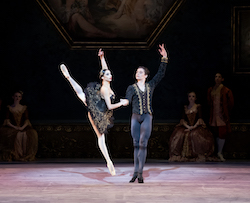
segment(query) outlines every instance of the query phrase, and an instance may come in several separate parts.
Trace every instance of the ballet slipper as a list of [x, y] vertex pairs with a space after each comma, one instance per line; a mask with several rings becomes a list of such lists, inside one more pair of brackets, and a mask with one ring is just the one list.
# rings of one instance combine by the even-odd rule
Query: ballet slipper
[[109, 170], [111, 175], [114, 176], [116, 175], [116, 172], [114, 166], [112, 162], [108, 162], [107, 165], [107, 166]]

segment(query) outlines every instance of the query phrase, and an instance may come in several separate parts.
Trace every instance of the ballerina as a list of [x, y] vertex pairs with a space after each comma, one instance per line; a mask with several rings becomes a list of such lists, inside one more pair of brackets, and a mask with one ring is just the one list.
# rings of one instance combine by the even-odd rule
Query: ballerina
[[112, 176], [117, 175], [113, 164], [111, 160], [106, 146], [105, 139], [105, 135], [107, 132], [107, 130], [113, 126], [113, 110], [122, 106], [126, 104], [126, 100], [121, 98], [119, 103], [114, 103], [115, 94], [113, 90], [111, 89], [110, 84], [112, 80], [112, 76], [111, 72], [108, 68], [102, 49], [99, 49], [98, 56], [100, 57], [101, 63], [102, 68], [99, 76], [102, 82], [102, 85], [96, 82], [92, 82], [88, 84], [84, 91], [78, 83], [73, 79], [68, 70], [65, 64], [60, 64], [60, 68], [64, 76], [69, 82], [76, 93], [79, 99], [87, 106], [88, 112], [88, 117], [91, 124], [97, 136], [98, 140], [98, 145], [107, 163], [107, 166]]

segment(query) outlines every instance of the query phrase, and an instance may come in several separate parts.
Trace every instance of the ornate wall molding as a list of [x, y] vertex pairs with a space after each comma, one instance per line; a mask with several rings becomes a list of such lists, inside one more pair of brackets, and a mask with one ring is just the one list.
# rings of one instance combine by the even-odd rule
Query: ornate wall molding
[[[39, 138], [39, 147], [37, 155], [38, 158], [101, 158], [96, 141], [96, 137], [90, 125], [88, 123], [84, 124], [62, 124], [40, 125], [34, 125], [33, 127], [37, 130]], [[232, 123], [232, 132], [228, 137], [224, 149], [224, 156], [228, 159], [250, 159], [250, 150], [249, 146], [250, 140], [250, 123]], [[123, 124], [116, 124], [107, 135], [106, 141], [113, 158], [129, 158], [133, 157], [133, 146], [130, 131], [130, 126], [127, 122]], [[177, 123], [154, 123], [152, 133], [148, 145], [148, 158], [163, 159], [168, 159], [168, 146], [170, 137]]]
[[[67, 133], [74, 132], [87, 132], [92, 131], [92, 129], [90, 125], [86, 123], [87, 124], [62, 124], [42, 125], [34, 125], [34, 128], [39, 132], [69, 132]], [[153, 132], [168, 132], [173, 131], [173, 130], [177, 124], [178, 123], [157, 123], [153, 124]], [[232, 123], [231, 125], [233, 133], [234, 132], [249, 132], [250, 130], [250, 123]], [[130, 132], [130, 124], [115, 124], [115, 126], [109, 131], [116, 132]]]
[[234, 5], [232, 8], [232, 20], [231, 24], [232, 30], [232, 49], [233, 57], [232, 55], [233, 61], [233, 72], [236, 74], [250, 74], [250, 62], [249, 55], [250, 53], [249, 48], [250, 42], [249, 38], [250, 32], [250, 3], [246, 3], [248, 4], [240, 5]]

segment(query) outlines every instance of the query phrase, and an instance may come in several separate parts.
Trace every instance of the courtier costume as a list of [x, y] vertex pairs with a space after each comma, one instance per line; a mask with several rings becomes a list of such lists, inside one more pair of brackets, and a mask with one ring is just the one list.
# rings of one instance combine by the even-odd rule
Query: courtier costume
[[208, 98], [208, 103], [210, 107], [210, 118], [209, 122], [210, 126], [219, 127], [223, 127], [224, 129], [225, 130], [220, 130], [220, 132], [218, 136], [225, 139], [226, 138], [226, 134], [231, 132], [230, 117], [230, 113], [233, 107], [234, 103], [234, 98], [231, 90], [223, 85], [221, 83], [217, 89], [213, 89], [213, 87], [208, 88], [207, 100]]
[[[177, 125], [170, 138], [169, 147], [169, 154], [170, 158], [169, 161], [204, 161], [212, 159], [211, 155], [213, 154], [214, 150], [214, 141], [212, 133], [207, 129], [205, 124], [202, 119], [201, 110], [201, 105], [196, 104], [189, 110], [185, 104], [184, 108], [184, 112], [179, 124]], [[185, 131], [187, 128], [183, 125], [186, 124], [193, 127], [195, 125], [198, 126], [190, 131]]]
[[134, 150], [134, 176], [138, 176], [142, 175], [144, 165], [146, 160], [147, 150], [148, 139], [150, 138], [152, 127], [152, 115], [153, 111], [152, 106], [152, 100], [154, 89], [164, 76], [166, 71], [167, 63], [167, 58], [162, 58], [160, 66], [156, 75], [149, 82], [145, 83], [145, 90], [144, 92], [140, 90], [136, 83], [128, 87], [126, 93], [126, 97], [129, 101], [129, 104], [133, 104], [132, 105], [131, 132], [133, 140]]
[[[93, 120], [95, 125], [100, 133], [101, 134], [106, 134], [109, 128], [113, 127], [113, 119], [114, 121], [113, 114], [113, 110], [108, 110], [105, 100], [101, 97], [100, 90], [101, 86], [99, 83], [95, 82], [90, 82], [84, 90], [86, 97], [87, 108], [90, 113], [91, 117]], [[114, 103], [115, 96], [113, 95], [109, 98], [111, 98], [111, 103]]]
[[218, 151], [218, 155], [223, 161], [224, 159], [221, 154], [227, 135], [227, 134], [231, 132], [230, 119], [230, 113], [232, 109], [234, 104], [234, 100], [232, 92], [229, 88], [225, 87], [222, 83], [216, 89], [212, 87], [209, 88], [208, 91], [207, 97], [209, 106], [210, 106], [210, 117], [209, 124], [216, 140], [218, 149], [215, 150]]
[[[33, 129], [31, 124], [29, 120], [27, 106], [23, 106], [21, 110], [17, 110], [11, 106], [7, 106], [6, 118], [3, 126], [0, 130], [0, 160], [7, 161], [17, 160], [24, 161], [30, 161], [34, 160], [37, 152], [38, 146], [38, 136], [37, 131]], [[22, 130], [17, 130], [11, 127], [7, 126], [8, 121], [15, 126], [22, 127], [25, 123], [29, 124]]]

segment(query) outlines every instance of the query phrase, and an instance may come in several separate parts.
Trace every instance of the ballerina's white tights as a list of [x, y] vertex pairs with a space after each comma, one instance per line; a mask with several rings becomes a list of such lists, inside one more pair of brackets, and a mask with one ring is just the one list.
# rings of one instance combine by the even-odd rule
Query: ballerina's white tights
[[112, 176], [116, 175], [115, 169], [111, 160], [109, 156], [105, 141], [105, 136], [103, 133], [102, 135], [98, 137], [98, 145], [107, 163], [107, 167], [108, 167], [110, 172]]

